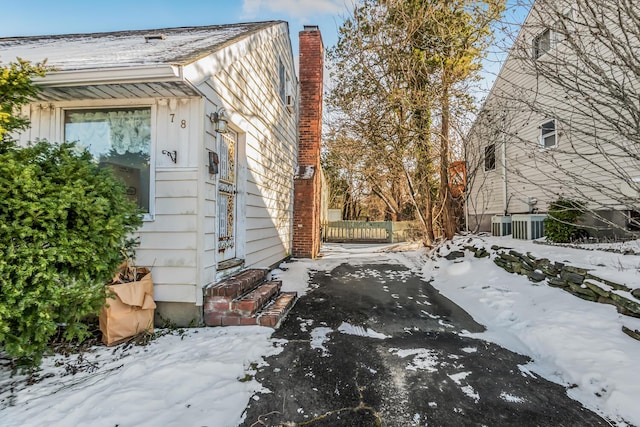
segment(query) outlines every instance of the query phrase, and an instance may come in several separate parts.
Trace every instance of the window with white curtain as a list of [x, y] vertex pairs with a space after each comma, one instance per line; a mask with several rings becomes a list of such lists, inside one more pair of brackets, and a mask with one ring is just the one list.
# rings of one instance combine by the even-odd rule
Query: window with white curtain
[[151, 108], [114, 108], [112, 109], [97, 109], [69, 110], [65, 111], [65, 141], [78, 143], [88, 150], [101, 167], [108, 167], [112, 169], [115, 176], [119, 178], [125, 183], [128, 196], [134, 201], [146, 212], [150, 212], [150, 164], [151, 142]]

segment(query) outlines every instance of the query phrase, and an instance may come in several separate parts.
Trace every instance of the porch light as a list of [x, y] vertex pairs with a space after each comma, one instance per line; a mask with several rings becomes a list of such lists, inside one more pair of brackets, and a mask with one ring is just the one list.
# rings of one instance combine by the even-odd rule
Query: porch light
[[215, 131], [219, 133], [226, 133], [228, 130], [228, 121], [225, 114], [224, 109], [221, 108], [215, 112], [212, 112], [209, 116], [211, 123], [213, 123]]

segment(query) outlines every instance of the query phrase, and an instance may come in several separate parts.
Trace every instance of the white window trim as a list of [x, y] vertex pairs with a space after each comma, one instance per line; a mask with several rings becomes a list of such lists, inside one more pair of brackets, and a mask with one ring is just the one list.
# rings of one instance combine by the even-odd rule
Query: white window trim
[[[552, 118], [545, 120], [540, 123], [539, 128], [538, 142], [541, 150], [547, 150], [556, 148], [558, 145], [558, 131], [557, 122], [556, 118]], [[543, 129], [543, 125], [548, 123], [553, 121], [554, 128], [553, 132], [549, 134], [545, 135], [542, 134]], [[554, 145], [546, 146], [545, 143], [545, 137], [547, 138], [552, 135], [553, 135], [555, 141]]]
[[[573, 7], [569, 7], [563, 11], [562, 18], [556, 19], [551, 26], [545, 27], [540, 31], [534, 35], [531, 45], [531, 53], [533, 60], [537, 60], [553, 50], [565, 40], [557, 29], [560, 24], [562, 19], [567, 19], [569, 22], [569, 26], [575, 20], [575, 13]], [[536, 51], [539, 51], [537, 41], [545, 32], [549, 32], [549, 48], [543, 52], [541, 52], [536, 55]]]
[[[551, 28], [545, 28], [533, 37], [532, 44], [532, 57], [535, 61], [542, 57], [550, 51], [551, 51], [554, 45], [553, 41], [554, 39], [553, 32]], [[541, 51], [539, 47], [540, 43], [539, 42], [541, 38], [545, 33], [549, 33], [549, 46], [547, 50]]]
[[149, 185], [149, 212], [143, 214], [143, 222], [150, 222], [155, 220], [156, 208], [155, 198], [156, 180], [156, 169], [157, 109], [155, 101], [133, 102], [129, 103], [125, 102], [114, 103], [106, 100], [91, 101], [91, 105], [87, 105], [87, 101], [70, 101], [62, 103], [56, 108], [56, 121], [59, 127], [57, 130], [58, 141], [64, 141], [65, 134], [65, 112], [72, 110], [112, 109], [123, 108], [150, 108], [151, 112], [150, 118], [151, 122], [150, 168]]

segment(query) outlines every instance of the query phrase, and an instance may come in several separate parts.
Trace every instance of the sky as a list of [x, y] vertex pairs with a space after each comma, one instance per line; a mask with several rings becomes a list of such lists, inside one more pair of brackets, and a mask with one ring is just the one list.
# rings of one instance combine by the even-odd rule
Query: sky
[[333, 46], [337, 40], [337, 30], [349, 12], [347, 5], [351, 4], [351, 0], [155, 0], [120, 0], [98, 1], [68, 0], [23, 0], [21, 1], [3, 1], [0, 17], [0, 37], [7, 37], [83, 33], [209, 25], [276, 20], [283, 20], [288, 22], [294, 53], [297, 58], [298, 33], [302, 30], [304, 25], [319, 25], [325, 46]]
[[[275, 20], [288, 21], [294, 58], [298, 57], [298, 34], [305, 25], [319, 25], [325, 47], [334, 46], [338, 38], [338, 29], [346, 17], [350, 16], [355, 0], [144, 0], [121, 0], [99, 1], [69, 0], [14, 0], [10, 1], [4, 0], [0, 17], [0, 37], [7, 37], [102, 32], [189, 26], [197, 26]], [[484, 65], [483, 81], [480, 85], [483, 92], [488, 91], [499, 69], [510, 41], [499, 42], [491, 49]], [[524, 21], [528, 7], [522, 4], [528, 0], [508, 0], [508, 8], [504, 18], [507, 23], [520, 23]], [[0, 58], [4, 63], [14, 58]], [[518, 27], [510, 26], [511, 31]]]
[[[272, 337], [270, 328], [250, 327], [199, 328], [160, 337], [147, 346], [93, 347], [81, 357], [77, 354], [58, 354], [45, 357], [38, 381], [29, 382], [26, 375], [11, 376], [11, 367], [0, 357], [0, 424], [5, 427], [130, 426], [190, 426], [231, 427], [240, 424], [247, 402], [270, 392], [254, 379], [257, 367], [272, 369], [263, 358], [281, 352], [288, 341]], [[391, 246], [325, 244], [319, 260], [297, 260], [271, 272], [271, 278], [282, 280], [284, 291], [297, 291], [300, 296], [313, 291], [309, 279], [311, 270], [329, 272], [345, 262], [353, 266], [376, 264], [404, 265], [472, 315], [474, 320], [486, 326], [486, 332], [461, 334], [477, 339], [489, 341], [530, 358], [531, 362], [519, 366], [522, 376], [538, 375], [565, 387], [569, 396], [606, 418], [615, 427], [640, 426], [640, 407], [637, 402], [640, 391], [636, 370], [640, 364], [640, 343], [621, 332], [622, 325], [640, 331], [640, 319], [621, 315], [611, 305], [588, 302], [543, 283], [532, 283], [524, 276], [507, 273], [487, 258], [475, 258], [469, 250], [463, 258], [451, 260], [429, 256], [425, 249], [394, 253]], [[498, 245], [581, 268], [589, 268], [599, 277], [633, 286], [638, 283], [640, 255], [627, 255], [599, 250], [597, 245], [586, 245], [589, 250], [543, 245], [508, 237], [460, 236], [441, 248], [440, 255], [471, 245], [484, 248], [496, 256], [491, 246]], [[358, 331], [366, 330], [370, 339], [386, 339], [376, 324], [354, 325], [344, 323], [338, 327], [309, 323], [308, 319], [290, 316], [287, 321], [309, 326], [309, 345], [319, 351], [326, 351], [323, 344], [340, 334], [364, 336]], [[422, 366], [430, 347], [425, 342], [425, 348], [403, 359], [407, 370], [414, 372]], [[465, 376], [453, 381], [479, 404], [492, 397], [475, 393], [473, 382]], [[528, 395], [514, 395], [510, 392], [503, 399], [514, 405], [515, 410], [526, 410]], [[640, 240], [610, 246], [640, 252]], [[428, 369], [442, 362], [430, 355]], [[371, 287], [388, 283], [387, 292], [391, 283], [372, 280]], [[349, 274], [362, 275], [362, 269]], [[392, 286], [403, 286], [401, 281]]]

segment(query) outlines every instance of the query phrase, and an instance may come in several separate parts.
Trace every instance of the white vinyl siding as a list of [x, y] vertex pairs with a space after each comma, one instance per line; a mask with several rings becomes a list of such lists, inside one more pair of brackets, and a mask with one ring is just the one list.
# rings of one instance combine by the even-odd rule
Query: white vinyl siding
[[[77, 111], [83, 109], [95, 109], [106, 110], [120, 108], [128, 109], [151, 108], [151, 160], [150, 211], [154, 214], [147, 217], [137, 234], [141, 242], [136, 252], [136, 264], [151, 267], [156, 291], [154, 296], [157, 301], [196, 302], [201, 291], [196, 292], [198, 260], [198, 199], [197, 148], [202, 129], [198, 119], [201, 102], [198, 98], [139, 98], [141, 99], [67, 101], [43, 104], [33, 103], [26, 112], [32, 123], [31, 127], [20, 134], [20, 143], [25, 144], [38, 138], [61, 142], [64, 138], [64, 111]], [[161, 154], [163, 150], [177, 151], [177, 164], [166, 155]]]
[[[509, 214], [529, 211], [528, 200], [537, 199], [536, 208], [543, 212], [547, 210], [548, 204], [560, 194], [588, 201], [595, 206], [616, 206], [617, 201], [599, 190], [603, 187], [618, 188], [622, 181], [605, 168], [610, 164], [597, 149], [597, 140], [585, 136], [576, 137], [571, 129], [598, 128], [598, 137], [608, 141], [614, 139], [604, 134], [609, 124], [601, 123], [602, 117], [594, 114], [591, 118], [561, 92], [535, 73], [532, 58], [536, 58], [536, 42], [540, 52], [548, 48], [547, 54], [537, 59], [551, 64], [555, 60], [570, 61], [572, 53], [568, 44], [562, 42], [562, 38], [554, 34], [553, 28], [558, 28], [557, 15], [549, 17], [543, 23], [535, 9], [528, 17], [483, 106], [485, 116], [499, 117], [505, 113], [506, 155], [506, 193], [502, 174], [480, 174], [471, 181], [467, 205], [470, 216], [503, 215], [505, 200]], [[483, 168], [485, 146], [496, 139], [495, 130], [501, 126], [492, 123], [493, 135], [486, 126], [488, 119], [481, 114], [468, 135], [470, 170], [476, 162], [477, 167]], [[631, 159], [618, 156], [619, 169], [632, 175], [639, 166]], [[545, 110], [554, 114], [537, 114], [528, 104], [534, 102], [545, 106]], [[565, 174], [575, 175], [582, 184], [566, 185]], [[622, 151], [609, 143], [607, 156], [619, 155]], [[502, 166], [502, 147], [498, 143], [497, 164]], [[566, 15], [570, 26], [574, 12], [568, 11]], [[515, 100], [513, 94], [518, 94], [526, 103]], [[613, 112], [604, 110], [602, 114], [614, 117]], [[607, 59], [594, 57], [595, 61]]]
[[[295, 167], [297, 155], [297, 117], [286, 109], [281, 100], [282, 78], [281, 64], [284, 69], [284, 76], [295, 75], [288, 37], [284, 24], [255, 35], [246, 42], [252, 49], [246, 49], [240, 43], [228, 56], [236, 59], [221, 67], [211, 78], [204, 80], [197, 88], [208, 96], [206, 112], [224, 106], [229, 120], [229, 126], [238, 133], [238, 166], [237, 257], [245, 259], [246, 267], [267, 267], [285, 258], [290, 252], [293, 205], [292, 199], [293, 185], [292, 174]], [[208, 133], [205, 146], [214, 149], [215, 135]], [[217, 256], [215, 248], [208, 246], [204, 249], [212, 254], [206, 259], [211, 262]], [[208, 271], [212, 271], [212, 265], [205, 265]], [[207, 239], [213, 243], [216, 239]]]
[[[167, 96], [167, 85], [161, 83], [109, 85], [104, 90], [89, 86], [66, 91], [69, 97], [77, 96], [80, 100], [36, 102], [23, 108], [22, 113], [31, 119], [31, 127], [18, 135], [21, 145], [38, 138], [62, 142], [64, 135], [64, 111], [70, 109], [151, 108], [150, 209], [152, 213], [139, 231], [140, 245], [136, 253], [136, 263], [152, 268], [156, 301], [202, 304], [202, 288], [216, 280], [217, 252], [217, 175], [209, 174], [208, 155], [217, 151], [217, 135], [208, 115], [221, 107], [225, 108], [230, 127], [238, 133], [237, 228], [237, 257], [244, 258], [246, 267], [268, 267], [290, 255], [293, 208], [293, 176], [297, 155], [297, 115], [289, 112], [283, 104], [280, 94], [279, 60], [284, 65], [286, 78], [295, 74], [287, 24], [279, 23], [251, 34], [194, 63], [184, 66], [183, 74], [193, 92], [197, 88], [200, 96]], [[292, 95], [297, 97], [297, 85], [291, 84]], [[137, 96], [131, 89], [147, 88]], [[176, 163], [166, 154], [176, 152]], [[92, 92], [90, 99], [86, 96], [90, 87]]]

